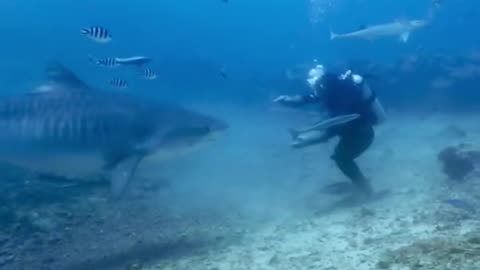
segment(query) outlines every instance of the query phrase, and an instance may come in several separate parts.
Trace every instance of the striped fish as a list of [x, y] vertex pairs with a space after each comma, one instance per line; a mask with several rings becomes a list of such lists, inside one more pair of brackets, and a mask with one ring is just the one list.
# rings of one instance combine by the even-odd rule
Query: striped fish
[[145, 68], [144, 70], [143, 68], [142, 74], [145, 79], [150, 80], [155, 80], [158, 76], [154, 71], [149, 68]]
[[114, 68], [120, 66], [120, 64], [115, 57], [108, 57], [101, 59], [96, 58], [90, 55], [89, 56], [90, 61], [97, 65], [104, 67], [110, 68]]
[[109, 43], [112, 39], [111, 35], [107, 29], [99, 26], [91, 26], [93, 27], [85, 28], [81, 29], [81, 34], [85, 35], [86, 36], [92, 40], [99, 43]]
[[109, 84], [117, 88], [124, 89], [128, 88], [128, 82], [126, 80], [122, 79], [121, 79], [116, 78], [109, 81]]

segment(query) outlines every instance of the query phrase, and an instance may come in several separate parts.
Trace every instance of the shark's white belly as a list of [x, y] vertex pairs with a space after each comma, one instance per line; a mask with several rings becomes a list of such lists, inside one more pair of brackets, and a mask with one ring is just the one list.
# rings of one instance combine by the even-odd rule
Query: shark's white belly
[[97, 176], [102, 173], [105, 162], [100, 153], [91, 152], [89, 153], [64, 153], [26, 156], [22, 155], [0, 155], [0, 161], [35, 172], [59, 176], [76, 179], [83, 179], [87, 180], [92, 177]]
[[376, 26], [363, 30], [346, 34], [340, 36], [347, 37], [370, 38], [373, 38], [387, 36], [397, 36], [409, 31], [410, 30], [403, 25], [399, 23], [397, 24], [393, 24], [380, 26]]

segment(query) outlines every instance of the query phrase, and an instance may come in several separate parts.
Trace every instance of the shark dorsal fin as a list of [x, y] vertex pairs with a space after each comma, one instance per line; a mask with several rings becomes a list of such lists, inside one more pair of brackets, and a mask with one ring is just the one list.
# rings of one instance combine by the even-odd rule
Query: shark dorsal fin
[[367, 29], [369, 27], [365, 24], [361, 24], [363, 25], [358, 26], [357, 31], [359, 31]]
[[57, 62], [52, 62], [48, 64], [46, 71], [47, 73], [47, 77], [50, 82], [54, 84], [58, 84], [66, 87], [78, 89], [85, 89], [89, 87], [70, 70], [63, 65]]

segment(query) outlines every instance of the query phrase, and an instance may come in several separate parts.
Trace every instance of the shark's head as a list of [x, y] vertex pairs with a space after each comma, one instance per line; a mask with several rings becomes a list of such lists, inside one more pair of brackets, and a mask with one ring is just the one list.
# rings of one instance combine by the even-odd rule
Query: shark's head
[[171, 111], [174, 112], [166, 117], [159, 120], [158, 128], [148, 140], [143, 147], [146, 147], [150, 153], [149, 159], [158, 160], [164, 160], [191, 152], [199, 147], [208, 143], [216, 141], [229, 127], [227, 123], [220, 119], [207, 115], [181, 109]]

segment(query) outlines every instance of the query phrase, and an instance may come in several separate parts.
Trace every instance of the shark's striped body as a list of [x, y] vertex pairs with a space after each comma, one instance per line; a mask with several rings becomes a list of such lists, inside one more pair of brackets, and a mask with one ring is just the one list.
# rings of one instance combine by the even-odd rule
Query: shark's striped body
[[139, 99], [122, 93], [93, 89], [87, 86], [72, 73], [59, 65], [52, 65], [49, 69], [50, 84], [37, 91], [0, 100], [0, 160], [40, 172], [75, 178], [84, 178], [99, 174], [107, 173], [113, 182], [114, 192], [122, 192], [141, 160], [152, 155], [166, 156], [191, 147], [202, 141], [216, 131], [224, 130], [227, 126], [222, 121], [177, 107]]

